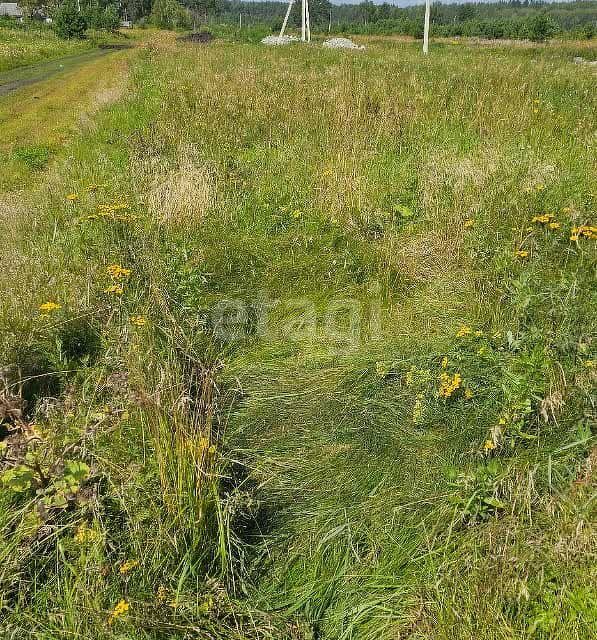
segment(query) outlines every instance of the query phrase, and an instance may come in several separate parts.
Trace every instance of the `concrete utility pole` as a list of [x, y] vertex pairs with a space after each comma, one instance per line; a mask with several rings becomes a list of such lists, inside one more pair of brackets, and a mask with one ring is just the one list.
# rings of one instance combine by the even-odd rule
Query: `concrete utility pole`
[[294, 2], [294, 0], [290, 0], [289, 3], [288, 7], [279, 36], [282, 37], [284, 34], [287, 24]]
[[424, 25], [423, 53], [426, 54], [428, 53], [429, 43], [429, 32], [430, 14], [430, 10], [431, 0], [426, 0], [425, 12]]
[[[304, 42], [311, 42], [310, 19], [308, 0], [302, 0], [301, 7], [301, 40]], [[279, 36], [282, 37], [284, 34], [292, 8], [295, 0], [289, 0], [288, 8], [281, 28]]]

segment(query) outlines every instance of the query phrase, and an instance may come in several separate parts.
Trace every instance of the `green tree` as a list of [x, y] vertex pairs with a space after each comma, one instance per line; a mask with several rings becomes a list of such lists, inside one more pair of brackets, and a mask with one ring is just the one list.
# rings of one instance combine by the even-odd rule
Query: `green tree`
[[94, 6], [86, 10], [84, 14], [89, 28], [102, 29], [113, 31], [117, 30], [120, 24], [120, 21], [118, 9], [113, 5], [108, 5], [103, 8], [98, 6]]
[[155, 0], [153, 6], [151, 14], [151, 22], [156, 26], [165, 29], [184, 29], [190, 27], [190, 21], [188, 13], [177, 0]]
[[70, 39], [77, 38], [81, 39], [85, 37], [85, 31], [87, 27], [87, 23], [84, 16], [79, 12], [74, 0], [64, 0], [54, 13], [52, 26], [58, 36], [65, 39]]
[[186, 3], [193, 16], [195, 22], [203, 22], [207, 23], [209, 14], [214, 12], [216, 8], [216, 0], [188, 0]]
[[528, 37], [535, 42], [541, 42], [546, 40], [554, 35], [558, 28], [551, 18], [544, 11], [531, 16], [527, 22]]

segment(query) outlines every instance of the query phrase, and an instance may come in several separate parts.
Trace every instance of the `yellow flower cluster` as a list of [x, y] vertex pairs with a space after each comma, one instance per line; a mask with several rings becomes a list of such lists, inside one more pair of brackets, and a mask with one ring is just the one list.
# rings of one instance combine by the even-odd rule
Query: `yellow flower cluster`
[[129, 277], [132, 271], [117, 264], [112, 264], [107, 267], [107, 272], [110, 277], [117, 282], [104, 289], [104, 293], [110, 294], [118, 296], [122, 295], [124, 290], [121, 281]]
[[117, 264], [107, 266], [107, 272], [113, 279], [118, 280], [129, 277], [131, 273], [130, 269], [123, 268], [123, 267]]
[[101, 537], [99, 532], [94, 529], [90, 528], [87, 522], [82, 522], [78, 527], [73, 537], [74, 541], [79, 544], [84, 544], [96, 541]]
[[496, 449], [496, 445], [494, 441], [490, 439], [489, 439], [485, 441], [483, 448], [485, 452], [488, 452], [492, 450]]
[[121, 212], [129, 210], [129, 205], [123, 202], [116, 202], [112, 204], [104, 204], [99, 206], [96, 214], [91, 214], [85, 217], [87, 220], [106, 219], [117, 221], [127, 221], [131, 220], [131, 216]]
[[555, 220], [553, 214], [543, 214], [532, 217], [532, 222], [544, 225], [548, 228], [552, 230], [556, 230], [560, 228], [561, 224]]
[[459, 329], [456, 334], [456, 337], [464, 337], [468, 336], [472, 334], [472, 328], [466, 325], [462, 325]]
[[157, 590], [156, 595], [156, 599], [159, 604], [163, 604], [169, 599], [170, 595], [169, 589], [164, 586], [164, 585], [160, 585]]
[[532, 220], [533, 223], [546, 224], [551, 224], [554, 218], [554, 214], [542, 214], [533, 217]]
[[522, 259], [527, 258], [529, 255], [529, 251], [527, 250], [520, 249], [515, 252], [515, 256]]
[[115, 606], [113, 610], [110, 614], [108, 620], [108, 624], [112, 625], [115, 620], [128, 612], [130, 608], [130, 604], [125, 600], [121, 599]]
[[597, 227], [588, 225], [581, 225], [580, 227], [576, 227], [572, 228], [571, 232], [570, 241], [577, 241], [580, 237], [585, 237], [589, 239], [597, 239]]
[[125, 575], [129, 573], [135, 569], [139, 564], [138, 560], [128, 560], [121, 564], [119, 568], [119, 572], [121, 575]]
[[444, 398], [448, 398], [452, 396], [461, 386], [462, 382], [462, 378], [460, 373], [456, 373], [452, 376], [445, 372], [440, 373], [440, 384], [438, 392], [440, 397]]
[[198, 452], [200, 456], [204, 451], [212, 455], [215, 454], [217, 449], [215, 445], [210, 445], [209, 438], [205, 437], [201, 437], [198, 442], [197, 447]]
[[130, 321], [134, 326], [141, 327], [146, 325], [147, 321], [146, 317], [141, 315], [136, 315], [138, 316], [131, 316]]
[[112, 285], [104, 289], [104, 293], [116, 295], [118, 296], [122, 295], [124, 290], [122, 286], [118, 285]]
[[464, 222], [463, 227], [466, 229], [472, 228], [474, 226], [475, 222], [475, 220], [473, 219], [466, 219]]
[[73, 202], [79, 199], [79, 195], [76, 193], [71, 193], [66, 196], [66, 199], [72, 202]]
[[39, 311], [44, 314], [48, 314], [54, 311], [61, 309], [61, 305], [52, 301], [49, 301], [44, 303], [39, 306]]

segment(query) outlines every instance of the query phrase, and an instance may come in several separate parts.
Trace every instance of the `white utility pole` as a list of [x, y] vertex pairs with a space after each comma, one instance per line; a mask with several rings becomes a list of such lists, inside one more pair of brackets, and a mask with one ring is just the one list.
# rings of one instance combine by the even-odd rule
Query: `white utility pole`
[[289, 3], [288, 7], [283, 23], [279, 36], [281, 37], [285, 34], [284, 33], [294, 2], [294, 0], [290, 0]]
[[[311, 42], [310, 19], [308, 0], [302, 0], [301, 5], [301, 40], [304, 42]], [[295, 0], [289, 0], [289, 3], [280, 32], [279, 36], [282, 37], [285, 31], [293, 5]]]
[[310, 20], [309, 5], [308, 0], [304, 0], [305, 4], [305, 10], [306, 28], [307, 42], [311, 42]]
[[428, 53], [429, 43], [429, 32], [430, 14], [430, 10], [431, 0], [426, 0], [425, 12], [424, 25], [423, 53], [426, 54]]

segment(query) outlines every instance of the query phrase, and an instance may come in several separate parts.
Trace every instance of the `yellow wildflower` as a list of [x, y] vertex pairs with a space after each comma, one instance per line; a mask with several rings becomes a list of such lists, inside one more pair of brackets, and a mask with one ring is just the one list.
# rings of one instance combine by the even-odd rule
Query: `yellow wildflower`
[[50, 301], [44, 303], [39, 306], [39, 311], [46, 314], [61, 309], [61, 305], [57, 303]]
[[460, 373], [456, 373], [452, 376], [445, 372], [440, 373], [440, 386], [438, 392], [440, 397], [444, 398], [448, 398], [452, 396], [456, 390], [460, 388], [462, 382], [462, 378]]
[[115, 606], [113, 610], [110, 614], [108, 620], [108, 624], [112, 625], [115, 619], [116, 619], [127, 613], [130, 608], [130, 604], [125, 600], [121, 599]]
[[572, 212], [572, 208], [570, 207], [564, 207], [562, 210], [562, 212], [567, 214]]
[[66, 199], [72, 202], [73, 202], [79, 199], [79, 195], [76, 193], [71, 193], [66, 196]]
[[495, 449], [496, 445], [494, 441], [490, 439], [489, 439], [487, 440], [486, 440], [483, 447], [486, 452], [488, 452]]
[[532, 217], [532, 221], [534, 223], [547, 224], [555, 217], [551, 214], [543, 214]]
[[294, 210], [291, 215], [294, 219], [298, 219], [302, 217], [302, 212], [299, 210]]
[[122, 286], [118, 285], [112, 285], [104, 289], [104, 293], [112, 294], [118, 296], [123, 294], [123, 290]]
[[556, 230], [554, 229], [559, 229], [561, 226], [562, 225], [558, 222], [550, 222], [548, 225], [549, 229]]
[[143, 326], [147, 324], [147, 320], [145, 316], [137, 315], [139, 316], [131, 316], [130, 321], [132, 325], [139, 327]]
[[463, 225], [465, 229], [467, 229], [473, 227], [475, 223], [475, 220], [473, 219], [466, 219]]
[[376, 365], [376, 373], [379, 377], [384, 378], [389, 374], [391, 369], [391, 365], [384, 361], [377, 361], [375, 367]]
[[107, 273], [114, 279], [121, 279], [126, 278], [131, 275], [131, 270], [123, 267], [117, 264], [112, 264], [107, 267]]
[[164, 604], [167, 600], [169, 596], [169, 591], [164, 585], [160, 585], [156, 593], [156, 599], [159, 604]]
[[121, 575], [125, 575], [129, 573], [136, 568], [139, 564], [138, 560], [128, 560], [121, 564], [119, 568], [119, 572]]
[[595, 368], [597, 365], [597, 361], [593, 360], [587, 360], [584, 362], [584, 366], [587, 368]]
[[536, 185], [536, 190], [539, 191], [543, 191], [545, 189], [545, 185], [543, 184], [540, 184]]
[[464, 337], [472, 334], [472, 330], [469, 326], [465, 325], [462, 325], [459, 329], [456, 334], [456, 337]]
[[464, 391], [464, 395], [466, 399], [471, 399], [474, 395], [474, 393], [470, 387], [466, 387]]
[[529, 252], [526, 250], [522, 250], [520, 249], [515, 252], [516, 257], [522, 258], [526, 258], [529, 256]]
[[580, 237], [585, 237], [589, 239], [597, 239], [597, 227], [588, 225], [581, 225], [580, 227], [576, 227], [572, 228], [570, 240], [577, 241]]
[[97, 540], [100, 536], [99, 532], [89, 527], [88, 523], [84, 521], [78, 527], [73, 537], [74, 541], [79, 544], [83, 544]]

